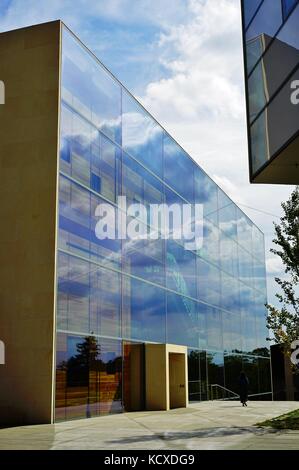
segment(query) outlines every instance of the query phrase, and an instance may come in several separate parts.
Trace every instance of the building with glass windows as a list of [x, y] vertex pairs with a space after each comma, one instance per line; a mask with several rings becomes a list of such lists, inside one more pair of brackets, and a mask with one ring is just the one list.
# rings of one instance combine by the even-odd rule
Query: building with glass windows
[[267, 183], [298, 184], [299, 180], [299, 36], [298, 28], [299, 20], [299, 0], [241, 0], [243, 19], [243, 33], [247, 111], [249, 150], [250, 180], [254, 183]]
[[[0, 368], [0, 418], [2, 422], [40, 423], [88, 417], [133, 410], [154, 410], [185, 406], [188, 402], [235, 396], [238, 391], [238, 377], [242, 368], [250, 378], [250, 395], [255, 399], [271, 399], [271, 373], [264, 305], [266, 301], [264, 236], [253, 223], [77, 38], [59, 21], [49, 23], [0, 34], [0, 77], [6, 85], [6, 105], [0, 108], [0, 161], [2, 176], [0, 191], [0, 211], [2, 224], [0, 250], [0, 277], [1, 285], [0, 332], [6, 348], [6, 365]], [[126, 196], [128, 204], [201, 204], [203, 208], [203, 244], [197, 251], [186, 250], [177, 239], [100, 239], [96, 236], [97, 208], [102, 202], [119, 214], [124, 210], [116, 204], [120, 195]]]

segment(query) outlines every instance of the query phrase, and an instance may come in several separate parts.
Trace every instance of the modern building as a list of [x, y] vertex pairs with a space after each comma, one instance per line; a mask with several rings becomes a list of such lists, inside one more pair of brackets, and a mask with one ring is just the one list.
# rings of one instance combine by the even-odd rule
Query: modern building
[[299, 20], [299, 0], [241, 0], [243, 21], [243, 34], [245, 75], [247, 102], [247, 113], [249, 153], [250, 179], [252, 183], [266, 183], [299, 184], [299, 32], [298, 28]]
[[[252, 222], [79, 40], [59, 21], [0, 34], [0, 78], [5, 84], [6, 96], [5, 105], [0, 107], [0, 164], [1, 170], [0, 203], [1, 229], [0, 236], [0, 339], [5, 343], [5, 365], [0, 366], [0, 422], [43, 423], [134, 410], [152, 410], [186, 406], [188, 401], [234, 396], [238, 391], [238, 375], [243, 368], [250, 379], [250, 395], [257, 399], [271, 399], [271, 373], [264, 305], [266, 301], [264, 236]], [[126, 196], [128, 204], [200, 204], [203, 208], [203, 243], [197, 250], [188, 250], [176, 239], [100, 239], [96, 236], [97, 208], [100, 204], [123, 215], [124, 208], [117, 206], [119, 196]]]

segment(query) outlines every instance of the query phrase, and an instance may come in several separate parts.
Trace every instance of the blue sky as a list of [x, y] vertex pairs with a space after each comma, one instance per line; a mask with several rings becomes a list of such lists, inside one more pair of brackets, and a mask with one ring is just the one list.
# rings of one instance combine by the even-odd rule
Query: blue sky
[[[270, 254], [269, 250], [274, 233], [273, 222], [281, 213], [280, 202], [288, 197], [293, 187], [268, 185], [249, 185], [248, 174], [244, 87], [239, 0], [108, 0], [0, 0], [0, 31], [7, 30], [60, 18], [65, 22], [104, 63], [136, 96], [190, 154], [240, 206], [264, 232], [266, 239], [269, 301], [274, 301], [275, 286], [273, 277], [281, 274], [282, 268], [279, 259]], [[248, 207], [256, 208], [276, 216], [276, 218], [254, 210]]]

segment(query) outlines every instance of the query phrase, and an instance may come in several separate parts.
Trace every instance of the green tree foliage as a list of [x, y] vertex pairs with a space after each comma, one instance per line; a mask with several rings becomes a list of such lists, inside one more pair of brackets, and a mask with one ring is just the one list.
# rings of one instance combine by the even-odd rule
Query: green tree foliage
[[293, 192], [288, 200], [282, 206], [284, 213], [279, 224], [275, 224], [275, 229], [276, 237], [273, 241], [276, 246], [270, 251], [274, 254], [280, 257], [284, 266], [285, 276], [283, 279], [277, 277], [275, 280], [280, 288], [280, 293], [275, 294], [279, 302], [279, 307], [267, 304], [268, 311], [267, 322], [269, 328], [273, 334], [272, 340], [277, 344], [284, 344], [285, 351], [288, 356], [291, 352], [291, 345], [293, 341], [299, 339], [299, 299], [298, 295], [299, 285], [299, 185]]

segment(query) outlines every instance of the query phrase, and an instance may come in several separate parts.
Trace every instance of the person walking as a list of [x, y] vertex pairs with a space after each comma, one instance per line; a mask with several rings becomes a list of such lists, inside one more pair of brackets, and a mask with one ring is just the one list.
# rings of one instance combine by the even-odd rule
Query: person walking
[[246, 406], [247, 406], [248, 396], [248, 391], [249, 381], [244, 371], [243, 370], [240, 374], [239, 379], [240, 401], [241, 402], [243, 407]]

